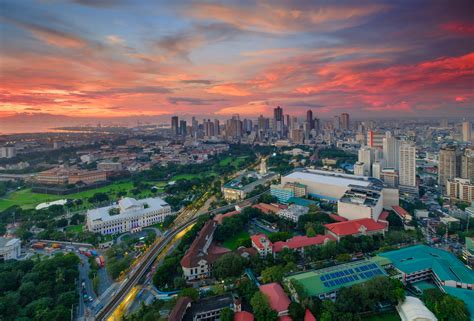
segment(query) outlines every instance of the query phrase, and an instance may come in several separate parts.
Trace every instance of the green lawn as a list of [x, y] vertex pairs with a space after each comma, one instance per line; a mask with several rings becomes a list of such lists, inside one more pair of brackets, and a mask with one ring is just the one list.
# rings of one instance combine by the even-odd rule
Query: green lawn
[[392, 313], [387, 313], [370, 316], [371, 317], [362, 318], [362, 320], [367, 321], [400, 321], [401, 319], [398, 314], [397, 312], [390, 312]]
[[226, 166], [230, 164], [238, 167], [244, 160], [248, 156], [240, 156], [236, 158], [230, 157], [230, 156], [221, 160], [219, 163], [220, 166]]
[[223, 243], [223, 247], [227, 248], [231, 250], [236, 250], [238, 246], [239, 240], [247, 239], [249, 237], [249, 233], [246, 231], [241, 231], [240, 233], [231, 238], [229, 238], [224, 242]]
[[71, 225], [66, 227], [66, 231], [69, 232], [73, 232], [78, 233], [82, 231], [83, 229], [83, 225], [79, 225], [81, 224], [77, 225]]
[[180, 174], [176, 175], [171, 178], [171, 181], [175, 181], [181, 179], [185, 179], [189, 180], [202, 177], [206, 175], [215, 175], [215, 173], [213, 172], [203, 172], [205, 173], [193, 174]]

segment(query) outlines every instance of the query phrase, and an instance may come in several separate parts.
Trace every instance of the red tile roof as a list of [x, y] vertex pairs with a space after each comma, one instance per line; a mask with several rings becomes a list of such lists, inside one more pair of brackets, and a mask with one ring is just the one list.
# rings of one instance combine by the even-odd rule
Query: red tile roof
[[329, 217], [338, 222], [340, 222], [347, 221], [348, 219], [344, 217], [340, 216], [336, 214], [328, 214]]
[[343, 236], [350, 235], [359, 234], [361, 226], [365, 227], [367, 231], [380, 231], [385, 229], [387, 225], [376, 222], [369, 218], [362, 218], [364, 219], [350, 220], [352, 221], [333, 223], [324, 225], [326, 229], [339, 236]]
[[392, 206], [392, 208], [398, 216], [402, 218], [402, 219], [408, 217], [406, 216], [411, 216], [406, 210], [399, 206]]
[[197, 237], [193, 242], [181, 261], [181, 265], [184, 267], [189, 268], [195, 267], [201, 259], [205, 259], [209, 262], [217, 259], [212, 256], [214, 255], [209, 255], [208, 249], [204, 249], [207, 242], [208, 238], [212, 236], [217, 226], [216, 222], [212, 220], [208, 220], [205, 224], [199, 233]]
[[259, 209], [265, 214], [274, 213], [274, 214], [278, 213], [281, 209], [281, 208], [272, 204], [260, 203], [258, 203], [251, 207]]
[[223, 220], [227, 217], [231, 217], [240, 213], [240, 211], [233, 211], [223, 214], [217, 214], [214, 218], [214, 222], [215, 220], [218, 224], [222, 224]]
[[190, 305], [192, 301], [189, 297], [182, 297], [180, 298], [179, 298], [176, 304], [171, 312], [169, 316], [169, 320], [180, 321], [182, 320], [185, 314], [187, 309]]
[[241, 312], [236, 312], [234, 315], [234, 321], [254, 321], [254, 317], [252, 313], [245, 311], [239, 311]]
[[260, 249], [264, 249], [265, 247], [261, 242], [261, 238], [266, 239], [270, 247], [272, 246], [272, 244], [270, 240], [268, 239], [267, 235], [263, 234], [252, 235], [251, 237], [251, 241], [255, 244], [256, 247]]
[[315, 245], [320, 245], [324, 244], [328, 240], [335, 240], [333, 236], [327, 235], [317, 235], [314, 237], [300, 236], [296, 236], [284, 242], [282, 241], [276, 242], [274, 245], [274, 252], [279, 252], [286, 248], [293, 249], [297, 249]]
[[316, 321], [316, 319], [313, 315], [309, 309], [306, 309], [305, 315], [304, 317], [304, 321]]
[[279, 283], [270, 283], [269, 284], [261, 285], [258, 289], [269, 298], [269, 303], [271, 308], [275, 311], [279, 312], [287, 311], [290, 304], [290, 300]]
[[389, 212], [387, 211], [383, 211], [380, 215], [378, 219], [379, 221], [382, 220], [386, 221], [389, 214]]

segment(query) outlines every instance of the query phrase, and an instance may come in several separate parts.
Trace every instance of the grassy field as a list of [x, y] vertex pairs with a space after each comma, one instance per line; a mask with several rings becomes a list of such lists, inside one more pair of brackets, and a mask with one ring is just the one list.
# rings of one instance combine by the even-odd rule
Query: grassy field
[[241, 240], [245, 239], [249, 237], [249, 233], [246, 231], [241, 231], [240, 233], [233, 237], [228, 239], [223, 243], [223, 247], [227, 248], [231, 250], [236, 250], [238, 246], [239, 240]]
[[239, 166], [244, 160], [248, 156], [241, 156], [234, 159], [234, 158], [229, 156], [221, 160], [219, 163], [220, 166], [225, 166], [230, 165]]
[[[133, 183], [130, 181], [124, 181], [120, 182], [116, 182], [106, 186], [81, 192], [64, 195], [54, 195], [34, 193], [29, 189], [25, 189], [13, 192], [4, 198], [0, 198], [0, 212], [11, 206], [18, 205], [25, 209], [35, 208], [40, 203], [53, 201], [61, 199], [81, 199], [85, 201], [96, 193], [103, 193], [115, 195], [117, 192], [122, 191], [129, 193], [133, 188]], [[136, 197], [141, 198], [151, 195], [150, 191], [145, 191]], [[152, 184], [162, 188], [166, 185], [165, 181], [156, 183], [150, 182]]]
[[400, 321], [401, 319], [398, 314], [397, 312], [390, 312], [392, 313], [388, 313], [380, 314], [365, 318], [362, 318], [362, 320], [367, 321]]
[[82, 231], [83, 229], [83, 225], [69, 225], [71, 226], [67, 226], [66, 229], [67, 232], [73, 232], [77, 233]]

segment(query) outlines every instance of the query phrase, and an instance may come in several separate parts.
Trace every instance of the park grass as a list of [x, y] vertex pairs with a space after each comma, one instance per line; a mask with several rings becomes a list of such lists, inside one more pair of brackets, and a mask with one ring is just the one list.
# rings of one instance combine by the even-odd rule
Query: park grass
[[385, 313], [381, 314], [373, 315], [369, 317], [362, 318], [362, 320], [367, 321], [400, 321], [401, 319], [398, 314], [397, 312], [392, 312], [388, 313]]
[[227, 248], [233, 251], [234, 250], [236, 250], [238, 246], [240, 240], [246, 239], [249, 237], [249, 233], [246, 231], [241, 231], [240, 233], [231, 238], [226, 239], [225, 243], [224, 241], [223, 243], [223, 247]]
[[228, 156], [220, 161], [219, 164], [220, 166], [224, 166], [233, 165], [237, 167], [248, 157], [246, 156], [240, 156], [236, 158], [234, 158], [230, 156]]
[[80, 225], [72, 225], [68, 226], [65, 228], [67, 232], [71, 232], [78, 233], [82, 232], [83, 228], [83, 225], [79, 224]]

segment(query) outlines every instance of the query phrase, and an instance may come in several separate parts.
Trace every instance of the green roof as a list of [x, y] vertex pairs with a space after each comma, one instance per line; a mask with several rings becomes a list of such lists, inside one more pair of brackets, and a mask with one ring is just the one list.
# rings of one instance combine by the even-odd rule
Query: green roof
[[379, 254], [380, 256], [385, 257], [392, 261], [393, 265], [398, 269], [405, 273], [409, 274], [426, 269], [432, 269], [440, 280], [452, 280], [464, 283], [474, 283], [474, 272], [466, 267], [456, 256], [449, 252], [437, 248], [433, 248], [425, 245], [417, 245]]
[[443, 290], [448, 294], [458, 298], [464, 302], [471, 315], [471, 319], [474, 318], [474, 291], [470, 290], [452, 287], [442, 286]]
[[426, 281], [420, 281], [412, 284], [412, 285], [417, 287], [422, 291], [426, 291], [424, 290], [436, 288], [437, 290], [437, 286], [434, 284], [430, 282]]
[[296, 205], [299, 205], [309, 207], [309, 205], [315, 204], [316, 205], [319, 203], [313, 200], [306, 199], [298, 197], [292, 197], [288, 199], [287, 203], [292, 203]]
[[386, 275], [385, 270], [377, 263], [381, 260], [375, 259], [370, 259], [347, 263], [323, 269], [310, 271], [296, 274], [287, 277], [285, 280], [296, 280], [302, 285], [310, 296], [318, 296], [322, 294], [338, 290], [343, 287], [349, 287], [366, 281], [376, 276]]

